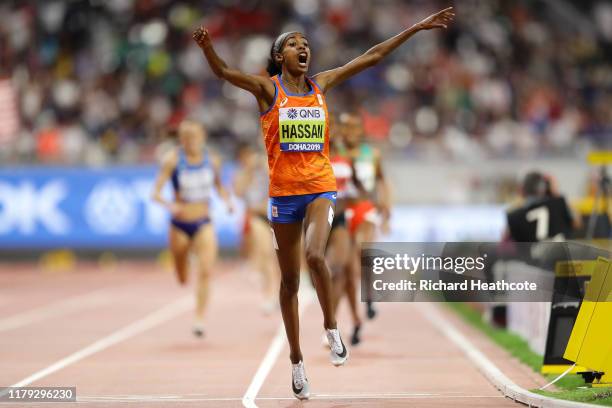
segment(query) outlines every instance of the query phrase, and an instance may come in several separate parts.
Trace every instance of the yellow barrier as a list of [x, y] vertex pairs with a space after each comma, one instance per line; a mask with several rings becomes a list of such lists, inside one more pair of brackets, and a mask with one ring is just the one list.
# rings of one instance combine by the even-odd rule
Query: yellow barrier
[[[565, 372], [569, 367], [569, 365], [561, 364], [546, 364], [542, 366], [540, 372], [543, 374], [561, 374]], [[568, 372], [574, 374], [583, 371], [587, 368], [579, 366], [575, 366]]]
[[564, 354], [565, 359], [572, 361], [593, 371], [603, 373], [602, 378], [592, 386], [612, 386], [612, 364], [612, 276], [610, 259], [598, 258], [592, 277], [586, 288], [586, 292]]
[[558, 277], [585, 277], [592, 276], [599, 261], [560, 261], [555, 263], [555, 275]]
[[[555, 272], [556, 278], [590, 278], [593, 274], [598, 261], [577, 261], [560, 261], [555, 264]], [[560, 374], [565, 372], [570, 366], [570, 364], [546, 362], [553, 358], [548, 356], [549, 348], [550, 344], [547, 338], [547, 348], [544, 359], [545, 363], [541, 367], [540, 372], [543, 374]], [[578, 365], [575, 365], [569, 373], [575, 373], [588, 370], [586, 368]], [[560, 334], [553, 331], [549, 328], [548, 336], [554, 335], [559, 336]], [[553, 316], [551, 316], [550, 324], [553, 324]]]
[[601, 151], [593, 151], [588, 154], [587, 159], [588, 162], [593, 165], [601, 165], [612, 164], [612, 150], [603, 150]]
[[42, 254], [39, 260], [39, 265], [43, 272], [56, 273], [63, 273], [75, 271], [76, 261], [77, 261], [76, 256], [71, 250], [65, 249], [54, 250], [48, 251]]

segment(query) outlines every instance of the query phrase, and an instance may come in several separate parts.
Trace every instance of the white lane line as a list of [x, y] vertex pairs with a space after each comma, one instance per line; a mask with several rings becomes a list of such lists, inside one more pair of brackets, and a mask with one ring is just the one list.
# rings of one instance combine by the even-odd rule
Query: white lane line
[[[501, 395], [451, 395], [429, 394], [412, 394], [408, 393], [400, 394], [382, 394], [359, 394], [353, 395], [337, 394], [339, 395], [331, 394], [311, 395], [311, 400], [331, 401], [338, 400], [366, 400], [370, 399], [383, 400], [427, 399], [480, 399], [487, 398], [496, 399], [505, 398]], [[163, 402], [167, 403], [174, 402], [232, 402], [243, 401], [238, 397], [198, 397], [156, 396], [150, 396], [136, 395], [119, 397], [89, 396], [77, 397], [77, 402], [84, 403], [91, 403], [102, 402], [107, 403], [152, 402]], [[288, 397], [258, 397], [257, 399], [263, 401], [294, 401], [295, 397]]]
[[44, 320], [56, 317], [89, 307], [98, 306], [102, 304], [107, 303], [111, 300], [110, 294], [112, 290], [109, 288], [95, 291], [82, 295], [75, 296], [49, 305], [44, 305], [35, 309], [10, 316], [6, 318], [0, 319], [0, 332], [14, 329]]
[[[282, 321], [280, 326], [254, 376], [249, 386], [242, 399], [242, 403], [245, 408], [257, 408], [255, 401], [256, 397], [264, 382], [275, 363], [286, 342], [285, 330]], [[299, 316], [301, 317], [305, 309], [312, 303], [315, 298], [314, 292], [311, 288], [300, 292], [304, 296], [299, 296]]]
[[478, 366], [482, 366], [488, 371], [499, 377], [503, 377], [510, 381], [504, 374], [457, 329], [437, 310], [431, 304], [425, 303], [418, 303], [419, 308], [423, 311], [423, 316], [435, 327], [440, 331], [466, 354], [468, 358]]
[[[192, 307], [193, 303], [191, 296], [186, 295], [144, 317], [116, 331], [80, 350], [35, 373], [12, 385], [11, 387], [24, 387], [49, 375], [75, 363], [85, 358], [101, 351], [163, 323], [188, 310]], [[4, 395], [0, 392], [0, 396]]]
[[533, 393], [520, 387], [509, 378], [490, 360], [457, 329], [453, 326], [451, 322], [446, 318], [434, 307], [430, 304], [426, 303], [417, 303], [424, 317], [458, 347], [479, 370], [489, 382], [493, 384], [504, 396], [532, 407], [576, 408], [587, 407], [591, 407], [594, 405], [569, 401], [561, 400]]

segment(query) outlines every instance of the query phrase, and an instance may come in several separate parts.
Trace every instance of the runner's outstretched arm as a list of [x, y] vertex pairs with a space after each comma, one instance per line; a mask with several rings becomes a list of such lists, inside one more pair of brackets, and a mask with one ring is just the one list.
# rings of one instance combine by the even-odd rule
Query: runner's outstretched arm
[[249, 74], [230, 67], [220, 58], [214, 49], [210, 35], [207, 29], [200, 27], [194, 31], [192, 36], [202, 51], [207, 61], [213, 72], [218, 78], [226, 80], [232, 84], [253, 94], [257, 99], [260, 106], [260, 110], [264, 111], [272, 104], [275, 93], [274, 85], [270, 79], [262, 76]]
[[396, 35], [376, 45], [360, 56], [340, 67], [319, 73], [314, 77], [324, 93], [325, 92], [364, 70], [377, 64], [384, 58], [419, 31], [440, 28], [446, 29], [448, 24], [453, 21], [454, 13], [451, 6], [428, 17], [420, 22]]

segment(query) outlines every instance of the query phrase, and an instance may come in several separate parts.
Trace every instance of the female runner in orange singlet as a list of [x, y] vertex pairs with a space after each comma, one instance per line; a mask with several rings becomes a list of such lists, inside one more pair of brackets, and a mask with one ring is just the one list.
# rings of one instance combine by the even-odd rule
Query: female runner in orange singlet
[[330, 345], [332, 365], [343, 365], [349, 355], [337, 330], [332, 301], [330, 273], [325, 261], [325, 250], [334, 214], [336, 182], [329, 159], [329, 143], [328, 112], [325, 95], [329, 90], [369, 67], [373, 66], [419, 31], [447, 27], [455, 15], [450, 7], [429, 17], [389, 39], [373, 47], [362, 55], [340, 67], [322, 72], [312, 77], [307, 76], [311, 53], [306, 36], [298, 31], [281, 34], [272, 45], [268, 69], [269, 77], [248, 74], [229, 67], [215, 52], [209, 33], [203, 26], [195, 30], [193, 36], [216, 76], [252, 93], [256, 98], [261, 115], [261, 123], [267, 151], [270, 174], [269, 193], [270, 197], [269, 218], [272, 226], [274, 243], [281, 271], [280, 304], [290, 349], [290, 359], [292, 363], [292, 389], [297, 399], [308, 399], [309, 385], [305, 373], [299, 339], [298, 301], [297, 296], [299, 286], [301, 238], [303, 231], [305, 257], [312, 276], [324, 317], [324, 326]]

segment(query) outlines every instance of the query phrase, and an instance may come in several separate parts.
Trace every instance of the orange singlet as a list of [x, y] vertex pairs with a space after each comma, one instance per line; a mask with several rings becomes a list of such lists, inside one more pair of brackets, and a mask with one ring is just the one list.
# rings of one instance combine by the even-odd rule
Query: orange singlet
[[282, 83], [281, 76], [277, 75], [271, 78], [275, 86], [275, 98], [269, 109], [261, 115], [261, 123], [267, 152], [270, 177], [269, 192], [270, 197], [301, 195], [336, 191], [336, 181], [329, 157], [329, 121], [325, 97], [315, 82], [309, 78], [305, 78], [311, 90], [305, 94], [294, 94], [287, 91]]

